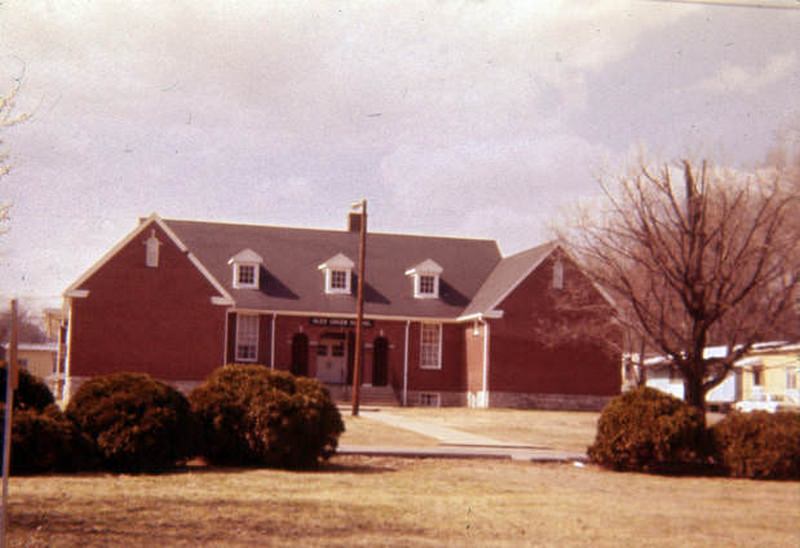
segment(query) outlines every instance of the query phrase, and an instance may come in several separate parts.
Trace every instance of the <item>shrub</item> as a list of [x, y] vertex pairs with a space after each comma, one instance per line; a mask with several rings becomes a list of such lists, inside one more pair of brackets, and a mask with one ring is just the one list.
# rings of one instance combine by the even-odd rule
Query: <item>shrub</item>
[[339, 435], [345, 430], [341, 417], [326, 388], [315, 379], [297, 378], [286, 372], [273, 372], [263, 366], [228, 365], [215, 371], [207, 380], [189, 396], [203, 429], [205, 454], [212, 463], [223, 464], [250, 465], [255, 464], [288, 468], [306, 468], [315, 466], [335, 453]]
[[684, 472], [694, 470], [705, 463], [708, 448], [703, 415], [700, 411], [669, 395], [651, 388], [638, 388], [615, 398], [602, 411], [594, 444], [587, 449], [591, 461], [616, 470], [663, 472]]
[[747, 414], [736, 412], [731, 413], [711, 429], [716, 451], [716, 458], [723, 468], [732, 476], [759, 479], [800, 479], [800, 414], [785, 412], [770, 414], [762, 411]]
[[196, 425], [187, 400], [179, 391], [145, 374], [129, 373], [120, 373], [93, 378], [82, 384], [67, 406], [67, 415], [95, 444], [102, 464], [111, 470], [135, 472], [164, 470], [175, 467], [195, 454]]
[[[41, 411], [54, 403], [54, 397], [45, 383], [37, 377], [30, 373], [24, 369], [19, 369], [19, 383], [17, 388], [14, 393], [14, 409], [35, 409]], [[7, 374], [5, 361], [0, 369], [0, 402], [5, 403]]]
[[[60, 471], [65, 472], [91, 468], [94, 461], [91, 444], [54, 404], [41, 411], [34, 409], [15, 409], [13, 416], [11, 467], [11, 474], [31, 474]], [[4, 409], [0, 409], [0, 421], [4, 421]]]

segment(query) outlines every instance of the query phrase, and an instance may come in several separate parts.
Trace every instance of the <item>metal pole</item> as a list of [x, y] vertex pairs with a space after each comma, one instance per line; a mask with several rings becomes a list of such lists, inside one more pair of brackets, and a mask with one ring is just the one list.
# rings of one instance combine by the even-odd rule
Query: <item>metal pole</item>
[[17, 303], [15, 298], [11, 303], [11, 331], [9, 345], [9, 358], [6, 368], [7, 372], [4, 423], [3, 457], [2, 466], [2, 508], [0, 522], [0, 547], [5, 548], [6, 544], [7, 526], [8, 487], [10, 460], [13, 401], [13, 397], [17, 382], [17, 352], [18, 348]]
[[360, 203], [361, 213], [360, 235], [359, 248], [359, 267], [357, 293], [357, 303], [354, 365], [353, 378], [352, 405], [352, 416], [358, 416], [359, 412], [359, 405], [361, 377], [362, 357], [362, 349], [363, 343], [362, 339], [364, 294], [363, 294], [365, 271], [366, 237], [367, 223], [367, 203], [366, 199], [362, 199]]

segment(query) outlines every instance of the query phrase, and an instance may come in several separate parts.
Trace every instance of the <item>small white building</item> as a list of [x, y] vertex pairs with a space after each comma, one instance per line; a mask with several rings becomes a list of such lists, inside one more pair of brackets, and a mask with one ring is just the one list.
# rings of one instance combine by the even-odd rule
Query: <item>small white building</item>
[[[43, 380], [47, 379], [54, 373], [57, 355], [57, 344], [54, 342], [46, 342], [44, 343], [18, 343], [18, 362], [21, 369], [24, 369]], [[2, 358], [7, 360], [9, 343], [2, 343]]]
[[[681, 374], [668, 358], [661, 356], [645, 359], [644, 365], [647, 373], [646, 385], [672, 395], [680, 399], [684, 399], [684, 384]], [[741, 399], [741, 376], [737, 379], [737, 372], [733, 371], [718, 385], [709, 391], [706, 396], [706, 401], [710, 410], [723, 410], [729, 408], [732, 404]], [[727, 347], [721, 346], [707, 347], [704, 352], [704, 358], [717, 357], [724, 357], [727, 353]]]
[[[762, 393], [779, 394], [800, 399], [797, 388], [800, 375], [800, 345], [780, 342], [757, 343], [746, 356], [736, 362], [733, 369], [723, 381], [707, 393], [706, 400], [710, 410], [724, 410], [730, 408], [734, 403]], [[647, 374], [646, 385], [681, 399], [685, 396], [682, 376], [667, 357], [660, 356], [645, 359], [644, 364]], [[723, 357], [727, 355], [727, 347], [723, 346], [706, 347], [704, 357]]]

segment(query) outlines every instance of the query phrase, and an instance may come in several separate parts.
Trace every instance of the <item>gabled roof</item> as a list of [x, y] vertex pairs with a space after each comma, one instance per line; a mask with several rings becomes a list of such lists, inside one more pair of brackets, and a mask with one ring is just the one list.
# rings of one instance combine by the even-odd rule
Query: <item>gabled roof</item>
[[247, 248], [241, 251], [233, 256], [229, 259], [228, 264], [239, 263], [252, 263], [263, 264], [263, 257], [251, 249]]
[[[85, 297], [89, 292], [81, 287], [97, 270], [147, 227], [154, 224], [161, 228], [220, 294], [211, 301], [241, 310], [306, 314], [352, 315], [355, 309], [355, 295], [326, 295], [320, 268], [353, 268], [355, 263], [349, 257], [358, 255], [359, 236], [357, 232], [165, 219], [153, 214], [113, 248], [66, 290], [65, 296]], [[494, 240], [378, 233], [369, 233], [367, 243], [365, 298], [366, 315], [402, 318], [428, 318], [440, 320], [456, 320], [483, 314], [490, 315], [514, 289], [536, 269], [559, 245], [550, 242], [502, 259], [497, 244]], [[260, 287], [247, 289], [234, 287], [232, 262], [261, 263]], [[415, 299], [413, 281], [408, 273], [441, 273], [438, 299]]]
[[[329, 295], [324, 293], [324, 278], [319, 271], [318, 266], [339, 254], [349, 257], [358, 257], [359, 234], [355, 232], [176, 220], [164, 220], [166, 224], [232, 296], [238, 309], [268, 311], [351, 315], [355, 309], [355, 295]], [[468, 305], [501, 258], [496, 242], [489, 240], [376, 233], [369, 233], [367, 238], [365, 314], [380, 316], [456, 319]], [[232, 269], [228, 262], [229, 258], [245, 247], [268, 259], [263, 263], [260, 289], [234, 289], [232, 283]], [[417, 265], [428, 259], [434, 259], [443, 269], [438, 299], [414, 299], [413, 280], [405, 275], [408, 265]]]
[[426, 260], [408, 269], [405, 273], [406, 275], [425, 274], [441, 274], [443, 270], [442, 266], [435, 261], [431, 259], [426, 259]]
[[556, 242], [549, 242], [539, 246], [526, 250], [502, 259], [493, 270], [482, 285], [470, 304], [464, 311], [462, 316], [471, 316], [490, 313], [524, 280], [559, 246]]
[[113, 247], [99, 260], [86, 271], [64, 291], [64, 297], [85, 298], [90, 293], [82, 287], [95, 273], [121, 250], [148, 228], [152, 228], [155, 223], [170, 239], [179, 250], [184, 253], [189, 260], [200, 272], [220, 295], [211, 298], [213, 303], [221, 305], [228, 305], [233, 303], [231, 296], [226, 290], [205, 267], [156, 212], [152, 213], [149, 217], [141, 219], [139, 225]]
[[342, 253], [338, 253], [338, 254], [330, 258], [323, 263], [318, 266], [318, 270], [333, 269], [342, 269], [346, 270], [354, 268], [355, 264], [351, 259]]
[[[49, 352], [53, 353], [57, 352], [57, 343], [53, 342], [35, 343], [20, 342], [16, 345], [19, 351], [34, 351]], [[0, 346], [7, 351], [10, 346], [10, 342], [3, 342]]]

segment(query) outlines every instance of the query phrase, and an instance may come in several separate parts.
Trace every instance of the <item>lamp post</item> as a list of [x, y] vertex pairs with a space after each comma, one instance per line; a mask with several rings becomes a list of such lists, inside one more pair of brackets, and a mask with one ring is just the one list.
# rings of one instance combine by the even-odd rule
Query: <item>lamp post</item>
[[367, 199], [363, 199], [353, 204], [353, 209], [360, 209], [361, 216], [359, 246], [358, 277], [356, 307], [356, 316], [355, 349], [353, 378], [352, 397], [352, 416], [358, 416], [359, 412], [359, 406], [362, 362], [362, 343], [364, 290], [366, 241], [367, 219]]

